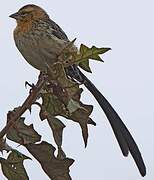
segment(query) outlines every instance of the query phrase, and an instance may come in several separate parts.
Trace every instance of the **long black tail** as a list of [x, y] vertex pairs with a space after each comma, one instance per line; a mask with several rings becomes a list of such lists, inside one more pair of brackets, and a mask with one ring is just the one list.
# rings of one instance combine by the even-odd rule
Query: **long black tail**
[[119, 116], [108, 101], [107, 100], [99, 91], [89, 79], [81, 72], [80, 73], [80, 74], [84, 82], [83, 82], [84, 84], [87, 88], [93, 95], [103, 110], [107, 117], [109, 121], [115, 135], [120, 147], [122, 152], [124, 156], [127, 156], [129, 152], [130, 152], [139, 170], [141, 175], [144, 176], [146, 175], [146, 168], [140, 152], [138, 147], [130, 132], [129, 131]]

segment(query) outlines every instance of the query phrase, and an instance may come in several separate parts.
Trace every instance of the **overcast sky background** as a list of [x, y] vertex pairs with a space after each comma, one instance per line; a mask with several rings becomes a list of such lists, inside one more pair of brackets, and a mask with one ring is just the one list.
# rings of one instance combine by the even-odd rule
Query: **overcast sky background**
[[[112, 104], [123, 120], [134, 137], [141, 151], [147, 167], [147, 176], [143, 179], [139, 173], [131, 156], [124, 158], [119, 148], [107, 119], [99, 106], [87, 90], [84, 92], [82, 98], [85, 103], [93, 104], [95, 108], [92, 114], [92, 119], [98, 123], [96, 127], [89, 126], [89, 141], [86, 150], [84, 147], [79, 126], [73, 122], [64, 120], [63, 121], [67, 126], [64, 131], [64, 139], [63, 148], [68, 156], [76, 160], [71, 169], [71, 175], [73, 180], [131, 180], [138, 180], [142, 179], [149, 180], [154, 180], [154, 94], [154, 49], [154, 27], [153, 23], [154, 13], [154, 4], [153, 0], [96, 0], [79, 0], [75, 1], [69, 0], [64, 1], [60, 0], [52, 1], [38, 0], [28, 1], [6, 0], [1, 3], [0, 12], [0, 60], [0, 81], [1, 85], [0, 100], [0, 128], [4, 127], [6, 120], [6, 115], [8, 111], [20, 105], [24, 100], [28, 94], [28, 90], [25, 89], [24, 84], [26, 80], [30, 82], [36, 82], [38, 71], [31, 67], [23, 58], [16, 48], [14, 44], [12, 33], [15, 26], [15, 21], [7, 17], [12, 13], [16, 12], [21, 6], [31, 3], [39, 5], [47, 11], [52, 19], [58, 23], [64, 30], [71, 40], [77, 38], [76, 44], [84, 43], [89, 46], [94, 45], [101, 47], [110, 47], [113, 49], [104, 56], [105, 64], [92, 62], [91, 65], [93, 72], [89, 77]], [[34, 122], [34, 126], [36, 130], [43, 134], [43, 139], [55, 145], [46, 122], [40, 123], [37, 112], [38, 108], [34, 107], [31, 116], [28, 111], [25, 115], [27, 118], [26, 123]], [[47, 180], [49, 179], [41, 169], [39, 164], [35, 161], [26, 160], [25, 164], [30, 179]], [[29, 155], [27, 151], [21, 146], [16, 149]], [[0, 172], [0, 180], [5, 178]]]

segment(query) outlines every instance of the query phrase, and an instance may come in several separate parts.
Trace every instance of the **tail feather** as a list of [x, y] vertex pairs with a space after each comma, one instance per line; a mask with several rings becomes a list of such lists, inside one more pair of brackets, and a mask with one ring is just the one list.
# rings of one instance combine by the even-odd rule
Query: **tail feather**
[[124, 156], [127, 156], [129, 152], [130, 152], [140, 172], [142, 176], [145, 176], [146, 174], [146, 168], [142, 157], [138, 147], [136, 143], [131, 134], [119, 116], [107, 100], [99, 91], [87, 77], [81, 72], [80, 73], [80, 74], [84, 82], [84, 84], [87, 88], [93, 95], [103, 110], [109, 121], [115, 135], [120, 147], [122, 152]]

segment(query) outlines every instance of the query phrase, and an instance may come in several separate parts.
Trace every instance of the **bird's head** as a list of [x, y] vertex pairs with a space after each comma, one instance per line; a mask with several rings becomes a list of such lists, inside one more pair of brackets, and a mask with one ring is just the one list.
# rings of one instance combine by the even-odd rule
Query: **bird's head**
[[44, 19], [48, 18], [48, 14], [40, 7], [32, 4], [28, 4], [30, 5], [27, 5], [19, 9], [19, 11], [15, 13], [10, 15], [9, 17], [16, 19], [17, 23], [23, 23], [29, 21], [36, 21], [34, 20]]

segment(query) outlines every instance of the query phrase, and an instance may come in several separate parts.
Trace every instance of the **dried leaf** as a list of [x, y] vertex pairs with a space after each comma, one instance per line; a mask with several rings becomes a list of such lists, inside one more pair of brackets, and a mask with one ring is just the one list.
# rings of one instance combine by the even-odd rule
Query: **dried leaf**
[[7, 134], [7, 138], [13, 141], [23, 145], [26, 144], [38, 142], [41, 140], [41, 136], [35, 131], [32, 124], [30, 125], [29, 126], [24, 123], [25, 118], [21, 117], [16, 123], [15, 125], [10, 128], [8, 133]]
[[39, 144], [29, 144], [25, 145], [29, 152], [38, 160], [46, 174], [53, 180], [71, 180], [71, 178], [69, 174], [69, 167], [73, 164], [74, 160], [72, 159], [66, 158], [62, 160], [60, 160], [54, 156], [55, 149], [52, 145], [44, 141]]
[[0, 151], [3, 153], [4, 150], [8, 152], [13, 149], [6, 143], [6, 139], [1, 138], [0, 141]]
[[48, 115], [47, 119], [50, 126], [52, 130], [54, 139], [58, 147], [58, 153], [57, 157], [58, 159], [62, 159], [66, 158], [66, 156], [64, 152], [61, 147], [62, 145], [62, 138], [63, 130], [65, 127], [65, 125], [58, 119], [49, 115]]
[[64, 106], [63, 102], [60, 101], [59, 98], [54, 95], [50, 93], [45, 93], [47, 94], [42, 94], [42, 112], [46, 111], [47, 112], [52, 116], [63, 115], [65, 116], [67, 113], [65, 105]]
[[85, 147], [87, 146], [88, 134], [88, 128], [87, 126], [88, 124], [91, 120], [91, 118], [89, 118], [90, 113], [91, 114], [93, 107], [94, 106], [88, 105], [81, 105], [84, 107], [82, 108], [77, 109], [75, 112], [74, 111], [70, 117], [70, 119], [71, 119], [76, 122], [78, 122], [82, 130], [82, 135], [84, 140], [85, 146]]
[[[79, 88], [79, 84], [78, 84], [67, 78], [63, 67], [61, 63], [57, 63], [52, 67], [51, 76], [49, 77], [56, 77], [57, 79], [53, 81], [51, 81], [51, 86], [45, 87], [48, 93], [42, 94], [42, 107], [40, 113], [40, 118], [43, 119], [49, 119], [49, 116], [53, 121], [53, 118], [59, 115], [64, 117], [68, 119], [72, 119], [74, 121], [79, 123], [81, 127], [82, 131], [83, 138], [85, 143], [85, 147], [87, 145], [88, 133], [88, 129], [87, 125], [90, 124], [96, 125], [94, 121], [89, 117], [92, 111], [92, 106], [85, 105], [81, 103], [80, 99], [82, 91], [83, 90]], [[61, 136], [61, 140], [60, 138], [61, 141], [57, 142], [58, 147], [61, 154], [63, 154], [61, 150], [62, 136], [62, 133]], [[53, 124], [50, 124], [51, 127], [54, 135], [54, 133]], [[58, 154], [58, 158], [59, 157], [63, 156]], [[56, 138], [54, 137], [56, 142]], [[84, 51], [84, 49], [81, 50]], [[55, 75], [52, 74], [55, 73]]]
[[[68, 116], [68, 112], [69, 114], [67, 107], [71, 108], [69, 103], [73, 101], [72, 98], [78, 94], [78, 91], [80, 91], [79, 86], [77, 83], [67, 78], [63, 67], [62, 64], [58, 63], [56, 63], [56, 65], [55, 63], [51, 72], [52, 73], [51, 77], [56, 76], [56, 78], [57, 76], [56, 83], [52, 82], [52, 87], [47, 87], [46, 88], [49, 93], [43, 94], [42, 95], [42, 99], [43, 101], [42, 106], [42, 110], [47, 112], [51, 114], [49, 115], [55, 116], [60, 115], [64, 116]], [[53, 75], [54, 72], [57, 75]], [[52, 93], [50, 90], [52, 88]]]
[[9, 180], [28, 180], [29, 178], [24, 167], [23, 162], [26, 159], [30, 159], [30, 158], [16, 151], [12, 151], [9, 155], [7, 159], [1, 158], [0, 157], [0, 161], [3, 173], [7, 178]]
[[65, 153], [61, 147], [58, 147], [58, 151], [57, 158], [58, 159], [62, 160], [66, 158], [66, 154]]
[[70, 114], [71, 114], [77, 110], [77, 109], [81, 108], [80, 104], [78, 104], [80, 103], [72, 99], [70, 99], [67, 105], [67, 109], [69, 110]]
[[58, 75], [56, 80], [62, 88], [67, 90], [67, 93], [70, 98], [78, 91], [79, 85], [75, 82], [74, 82], [66, 76], [66, 73], [64, 69], [62, 64], [61, 63], [57, 63], [53, 65], [54, 70], [58, 73]]

